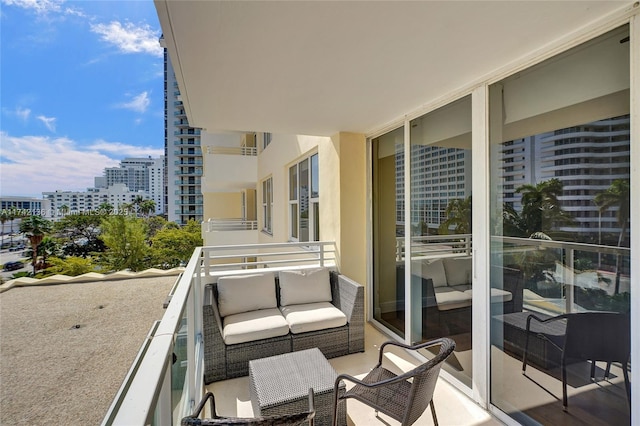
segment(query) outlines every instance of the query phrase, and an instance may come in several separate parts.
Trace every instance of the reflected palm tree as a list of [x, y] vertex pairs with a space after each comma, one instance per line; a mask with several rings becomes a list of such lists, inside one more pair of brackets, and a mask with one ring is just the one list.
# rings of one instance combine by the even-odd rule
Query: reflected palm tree
[[470, 195], [466, 199], [455, 199], [450, 201], [445, 211], [445, 215], [446, 219], [439, 225], [439, 234], [449, 234], [453, 226], [453, 234], [470, 234], [472, 231], [472, 200]]
[[[630, 182], [626, 179], [615, 179], [605, 191], [599, 193], [595, 196], [594, 201], [599, 207], [600, 213], [604, 212], [611, 208], [617, 208], [616, 215], [617, 223], [620, 228], [620, 232], [618, 240], [618, 247], [622, 247], [625, 239], [628, 224], [630, 216]], [[616, 258], [616, 270], [615, 293], [619, 293], [620, 285], [620, 269], [622, 256], [619, 252]]]

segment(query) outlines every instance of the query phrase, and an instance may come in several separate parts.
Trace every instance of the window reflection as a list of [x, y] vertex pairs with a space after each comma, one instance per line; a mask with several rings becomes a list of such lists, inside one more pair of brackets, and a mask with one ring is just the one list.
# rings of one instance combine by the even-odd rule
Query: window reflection
[[497, 290], [518, 294], [510, 308], [491, 305], [491, 401], [522, 423], [604, 424], [630, 424], [630, 413], [628, 380], [630, 349], [629, 320], [631, 287], [629, 237], [630, 158], [628, 44], [619, 43], [629, 31], [624, 26], [565, 54], [491, 87], [491, 205], [491, 298]]

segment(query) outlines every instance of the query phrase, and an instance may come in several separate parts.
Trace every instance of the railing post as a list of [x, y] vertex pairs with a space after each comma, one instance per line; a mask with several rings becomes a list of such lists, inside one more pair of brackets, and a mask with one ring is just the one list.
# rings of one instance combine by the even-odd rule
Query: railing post
[[323, 267], [324, 265], [324, 246], [325, 248], [324, 244], [321, 243], [319, 246], [320, 251], [319, 256], [320, 254], [320, 260], [319, 258], [320, 266]]
[[565, 287], [565, 308], [567, 313], [573, 312], [574, 299], [575, 283], [574, 255], [574, 249], [570, 247], [567, 251], [566, 262], [567, 260], [567, 268], [564, 268], [566, 272], [568, 269], [568, 277], [564, 277]]

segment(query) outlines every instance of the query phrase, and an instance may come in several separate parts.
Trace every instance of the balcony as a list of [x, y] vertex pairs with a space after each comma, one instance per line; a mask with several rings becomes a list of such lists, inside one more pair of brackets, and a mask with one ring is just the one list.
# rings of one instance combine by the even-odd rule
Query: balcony
[[251, 188], [255, 188], [257, 181], [257, 163], [256, 148], [246, 147], [216, 147], [208, 146], [204, 159], [207, 172], [207, 179], [202, 190], [206, 192], [229, 191]]
[[257, 220], [248, 220], [240, 218], [225, 219], [217, 218], [205, 220], [202, 224], [202, 236], [205, 245], [227, 245], [254, 244], [258, 244], [258, 224]]
[[201, 134], [201, 130], [199, 129], [194, 129], [190, 130], [186, 130], [188, 131], [180, 130], [174, 131], [174, 136], [181, 137], [187, 137], [200, 136]]
[[[180, 161], [176, 161], [173, 163], [177, 166], [202, 166], [204, 162], [200, 159], [192, 159], [194, 160], [184, 161], [185, 160]], [[182, 155], [184, 154], [180, 154], [178, 155]]]

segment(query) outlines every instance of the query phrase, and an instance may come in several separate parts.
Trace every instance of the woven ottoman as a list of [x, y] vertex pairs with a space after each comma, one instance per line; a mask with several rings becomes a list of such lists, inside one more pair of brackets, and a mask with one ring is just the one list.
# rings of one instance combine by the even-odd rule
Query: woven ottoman
[[[309, 389], [313, 387], [316, 413], [314, 424], [319, 425], [332, 425], [334, 397], [333, 393], [334, 385], [337, 374], [319, 349], [314, 348], [255, 360], [249, 361], [250, 392], [253, 409], [255, 416], [265, 416], [296, 413], [308, 410], [308, 399]], [[338, 403], [338, 425], [346, 425], [346, 404], [344, 400]], [[339, 393], [344, 394], [344, 384], [340, 385]]]

